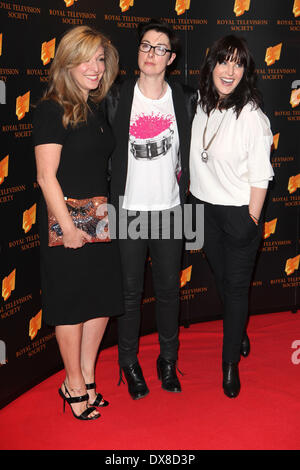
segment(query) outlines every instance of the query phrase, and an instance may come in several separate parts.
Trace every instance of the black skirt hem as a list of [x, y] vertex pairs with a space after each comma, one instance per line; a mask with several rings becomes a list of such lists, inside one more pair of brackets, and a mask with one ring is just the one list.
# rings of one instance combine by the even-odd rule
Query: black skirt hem
[[46, 325], [51, 326], [75, 325], [82, 323], [84, 323], [90, 320], [97, 318], [115, 318], [123, 315], [124, 313], [125, 312], [119, 313], [120, 312], [116, 313], [111, 313], [103, 315], [97, 314], [91, 315], [87, 318], [86, 316], [83, 320], [63, 320], [63, 321], [58, 323], [58, 322], [52, 319], [48, 319], [47, 316], [44, 316], [43, 321]]

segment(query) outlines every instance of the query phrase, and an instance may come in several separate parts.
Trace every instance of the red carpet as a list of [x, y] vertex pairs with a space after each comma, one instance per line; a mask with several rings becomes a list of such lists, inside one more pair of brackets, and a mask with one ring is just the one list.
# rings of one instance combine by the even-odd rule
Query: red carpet
[[181, 328], [180, 338], [181, 346], [178, 367], [185, 374], [181, 379], [183, 394], [173, 394], [162, 390], [156, 375], [155, 363], [158, 351], [156, 334], [141, 338], [140, 359], [151, 393], [145, 398], [136, 402], [131, 399], [124, 384], [118, 387], [117, 348], [113, 347], [102, 352], [98, 365], [96, 379], [101, 391], [111, 404], [101, 412], [102, 418], [92, 422], [82, 422], [74, 419], [69, 408], [62, 412], [62, 402], [57, 391], [63, 379], [63, 372], [56, 374], [22, 396], [0, 411], [0, 448], [7, 450], [73, 450], [103, 449], [112, 450], [178, 450], [182, 449], [193, 450], [295, 450], [300, 448], [300, 364], [292, 363], [292, 355], [299, 363], [300, 355], [292, 346], [293, 341], [300, 340], [300, 315], [287, 312], [250, 317], [248, 330], [252, 348], [248, 358], [242, 358], [240, 365], [241, 392], [237, 399], [228, 399], [222, 392], [221, 357], [222, 326], [221, 321], [196, 324], [187, 329]]

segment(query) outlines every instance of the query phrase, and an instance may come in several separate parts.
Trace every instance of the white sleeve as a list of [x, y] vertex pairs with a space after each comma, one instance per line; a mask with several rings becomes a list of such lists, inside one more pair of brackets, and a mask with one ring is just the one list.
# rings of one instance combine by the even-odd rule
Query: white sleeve
[[274, 173], [270, 160], [270, 153], [273, 140], [273, 136], [270, 127], [270, 122], [266, 115], [259, 109], [253, 109], [247, 106], [247, 109], [244, 115], [245, 122], [244, 125], [246, 151], [248, 158], [248, 172], [249, 184], [254, 187], [267, 188], [268, 186], [268, 182], [273, 179]]

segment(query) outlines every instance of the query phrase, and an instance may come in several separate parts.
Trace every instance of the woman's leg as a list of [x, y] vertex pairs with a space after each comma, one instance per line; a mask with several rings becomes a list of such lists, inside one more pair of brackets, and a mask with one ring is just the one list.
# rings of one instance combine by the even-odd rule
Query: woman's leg
[[141, 307], [141, 299], [143, 290], [145, 265], [148, 241], [140, 239], [133, 240], [129, 239], [119, 240], [120, 251], [123, 277], [124, 303], [125, 314], [118, 318], [118, 341], [119, 363], [122, 368], [132, 365], [137, 361], [138, 344], [140, 329]]
[[223, 324], [223, 351], [222, 355], [223, 363], [223, 386], [224, 392], [228, 397], [233, 398], [237, 396], [240, 390], [240, 384], [238, 366], [240, 358], [242, 339], [244, 335], [248, 314], [248, 302], [249, 288], [257, 251], [261, 238], [261, 228], [257, 228], [249, 216], [247, 206], [237, 207], [227, 206], [213, 206], [209, 205], [205, 219], [206, 246], [205, 250], [215, 275], [219, 291], [224, 305]]
[[256, 256], [261, 236], [261, 229], [255, 227], [247, 212], [247, 206], [236, 207], [205, 204], [205, 231], [204, 250], [213, 271], [217, 287], [224, 307], [223, 324], [224, 335], [223, 348], [223, 362], [239, 362], [241, 343], [244, 334], [248, 316], [248, 301], [249, 289]]
[[[149, 246], [152, 263], [152, 274], [154, 290], [156, 301], [155, 312], [156, 310], [156, 322], [159, 336], [160, 350], [160, 354], [157, 360], [157, 368], [158, 376], [162, 383], [162, 388], [170, 392], [181, 392], [181, 386], [176, 373], [176, 363], [178, 356], [179, 338], [178, 340], [179, 314], [179, 301], [180, 275], [183, 244], [181, 230], [182, 224], [181, 209], [180, 207], [170, 211], [162, 211], [160, 214], [160, 221], [151, 220], [151, 230], [156, 231], [160, 238], [149, 240]], [[174, 233], [175, 216], [176, 218], [176, 223], [180, 231], [175, 239]]]
[[222, 207], [204, 203], [204, 246], [203, 248], [209, 264], [214, 275], [216, 288], [223, 305], [224, 307], [224, 287], [225, 265], [224, 251], [225, 247], [224, 245], [225, 239], [224, 225], [225, 215]]
[[177, 362], [179, 341], [178, 339], [179, 307], [180, 274], [182, 254], [182, 240], [150, 240], [150, 254], [152, 262], [152, 271], [154, 291], [156, 302], [156, 320], [159, 337], [160, 349], [160, 355], [165, 359]]
[[244, 215], [245, 209], [238, 207], [231, 216], [232, 225], [232, 229], [226, 234], [224, 255], [226, 268], [224, 278], [224, 318], [223, 322], [224, 332], [223, 355], [223, 361], [228, 362], [238, 362], [240, 358], [241, 343], [244, 335], [248, 317], [249, 291], [252, 276], [258, 248], [261, 241], [261, 227], [253, 227], [253, 231], [250, 236], [246, 225], [249, 221], [250, 228], [254, 223], [251, 219], [247, 221], [247, 213]]
[[[83, 325], [82, 337], [81, 346], [81, 366], [82, 374], [84, 378], [86, 384], [94, 383], [95, 379], [95, 368], [96, 360], [100, 344], [104, 334], [109, 318], [107, 317], [98, 317], [85, 322]], [[90, 404], [94, 402], [96, 398], [96, 389], [92, 389], [87, 391], [89, 395], [90, 399]]]
[[[65, 382], [69, 393], [73, 397], [86, 395], [86, 389], [81, 367], [81, 345], [82, 341], [83, 323], [73, 325], [62, 325], [56, 326], [56, 337], [65, 368], [66, 376]], [[87, 408], [87, 401], [71, 404], [75, 414], [79, 415]], [[62, 387], [62, 392], [68, 397], [64, 384]], [[93, 416], [99, 414], [97, 411], [93, 411], [90, 416]]]
[[118, 318], [118, 342], [119, 364], [124, 373], [128, 386], [128, 391], [132, 399], [136, 400], [145, 397], [149, 392], [140, 366], [137, 357], [140, 330], [141, 310], [141, 302], [144, 280], [144, 274], [148, 240], [127, 238], [129, 239], [119, 241], [123, 278], [124, 307], [125, 313]]

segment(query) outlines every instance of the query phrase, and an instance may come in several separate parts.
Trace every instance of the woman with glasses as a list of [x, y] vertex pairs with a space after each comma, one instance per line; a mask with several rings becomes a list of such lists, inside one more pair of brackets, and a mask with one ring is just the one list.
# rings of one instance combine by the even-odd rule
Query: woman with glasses
[[[189, 145], [191, 124], [197, 99], [195, 92], [187, 87], [166, 81], [166, 71], [175, 59], [178, 48], [178, 40], [170, 27], [156, 19], [141, 25], [138, 30], [139, 37], [138, 64], [140, 72], [139, 78], [128, 80], [108, 95], [107, 102], [107, 112], [115, 134], [117, 145], [112, 157], [111, 201], [119, 210], [126, 221], [128, 229], [125, 239], [119, 239], [119, 243], [123, 275], [125, 315], [118, 319], [118, 333], [119, 365], [124, 374], [128, 384], [128, 391], [133, 399], [139, 399], [150, 393], [137, 358], [141, 314], [140, 310], [144, 279], [145, 264], [148, 251], [151, 258], [153, 282], [156, 301], [156, 320], [159, 337], [160, 353], [157, 362], [158, 377], [162, 382], [162, 388], [171, 392], [181, 392], [181, 385], [176, 374], [176, 364], [178, 356], [179, 279], [182, 250], [182, 236], [174, 233], [175, 214], [184, 202], [188, 190], [189, 172]], [[138, 233], [133, 233], [132, 228], [137, 217], [141, 221]], [[167, 227], [170, 232], [170, 236], [164, 233], [163, 227], [165, 219], [169, 221]]]

